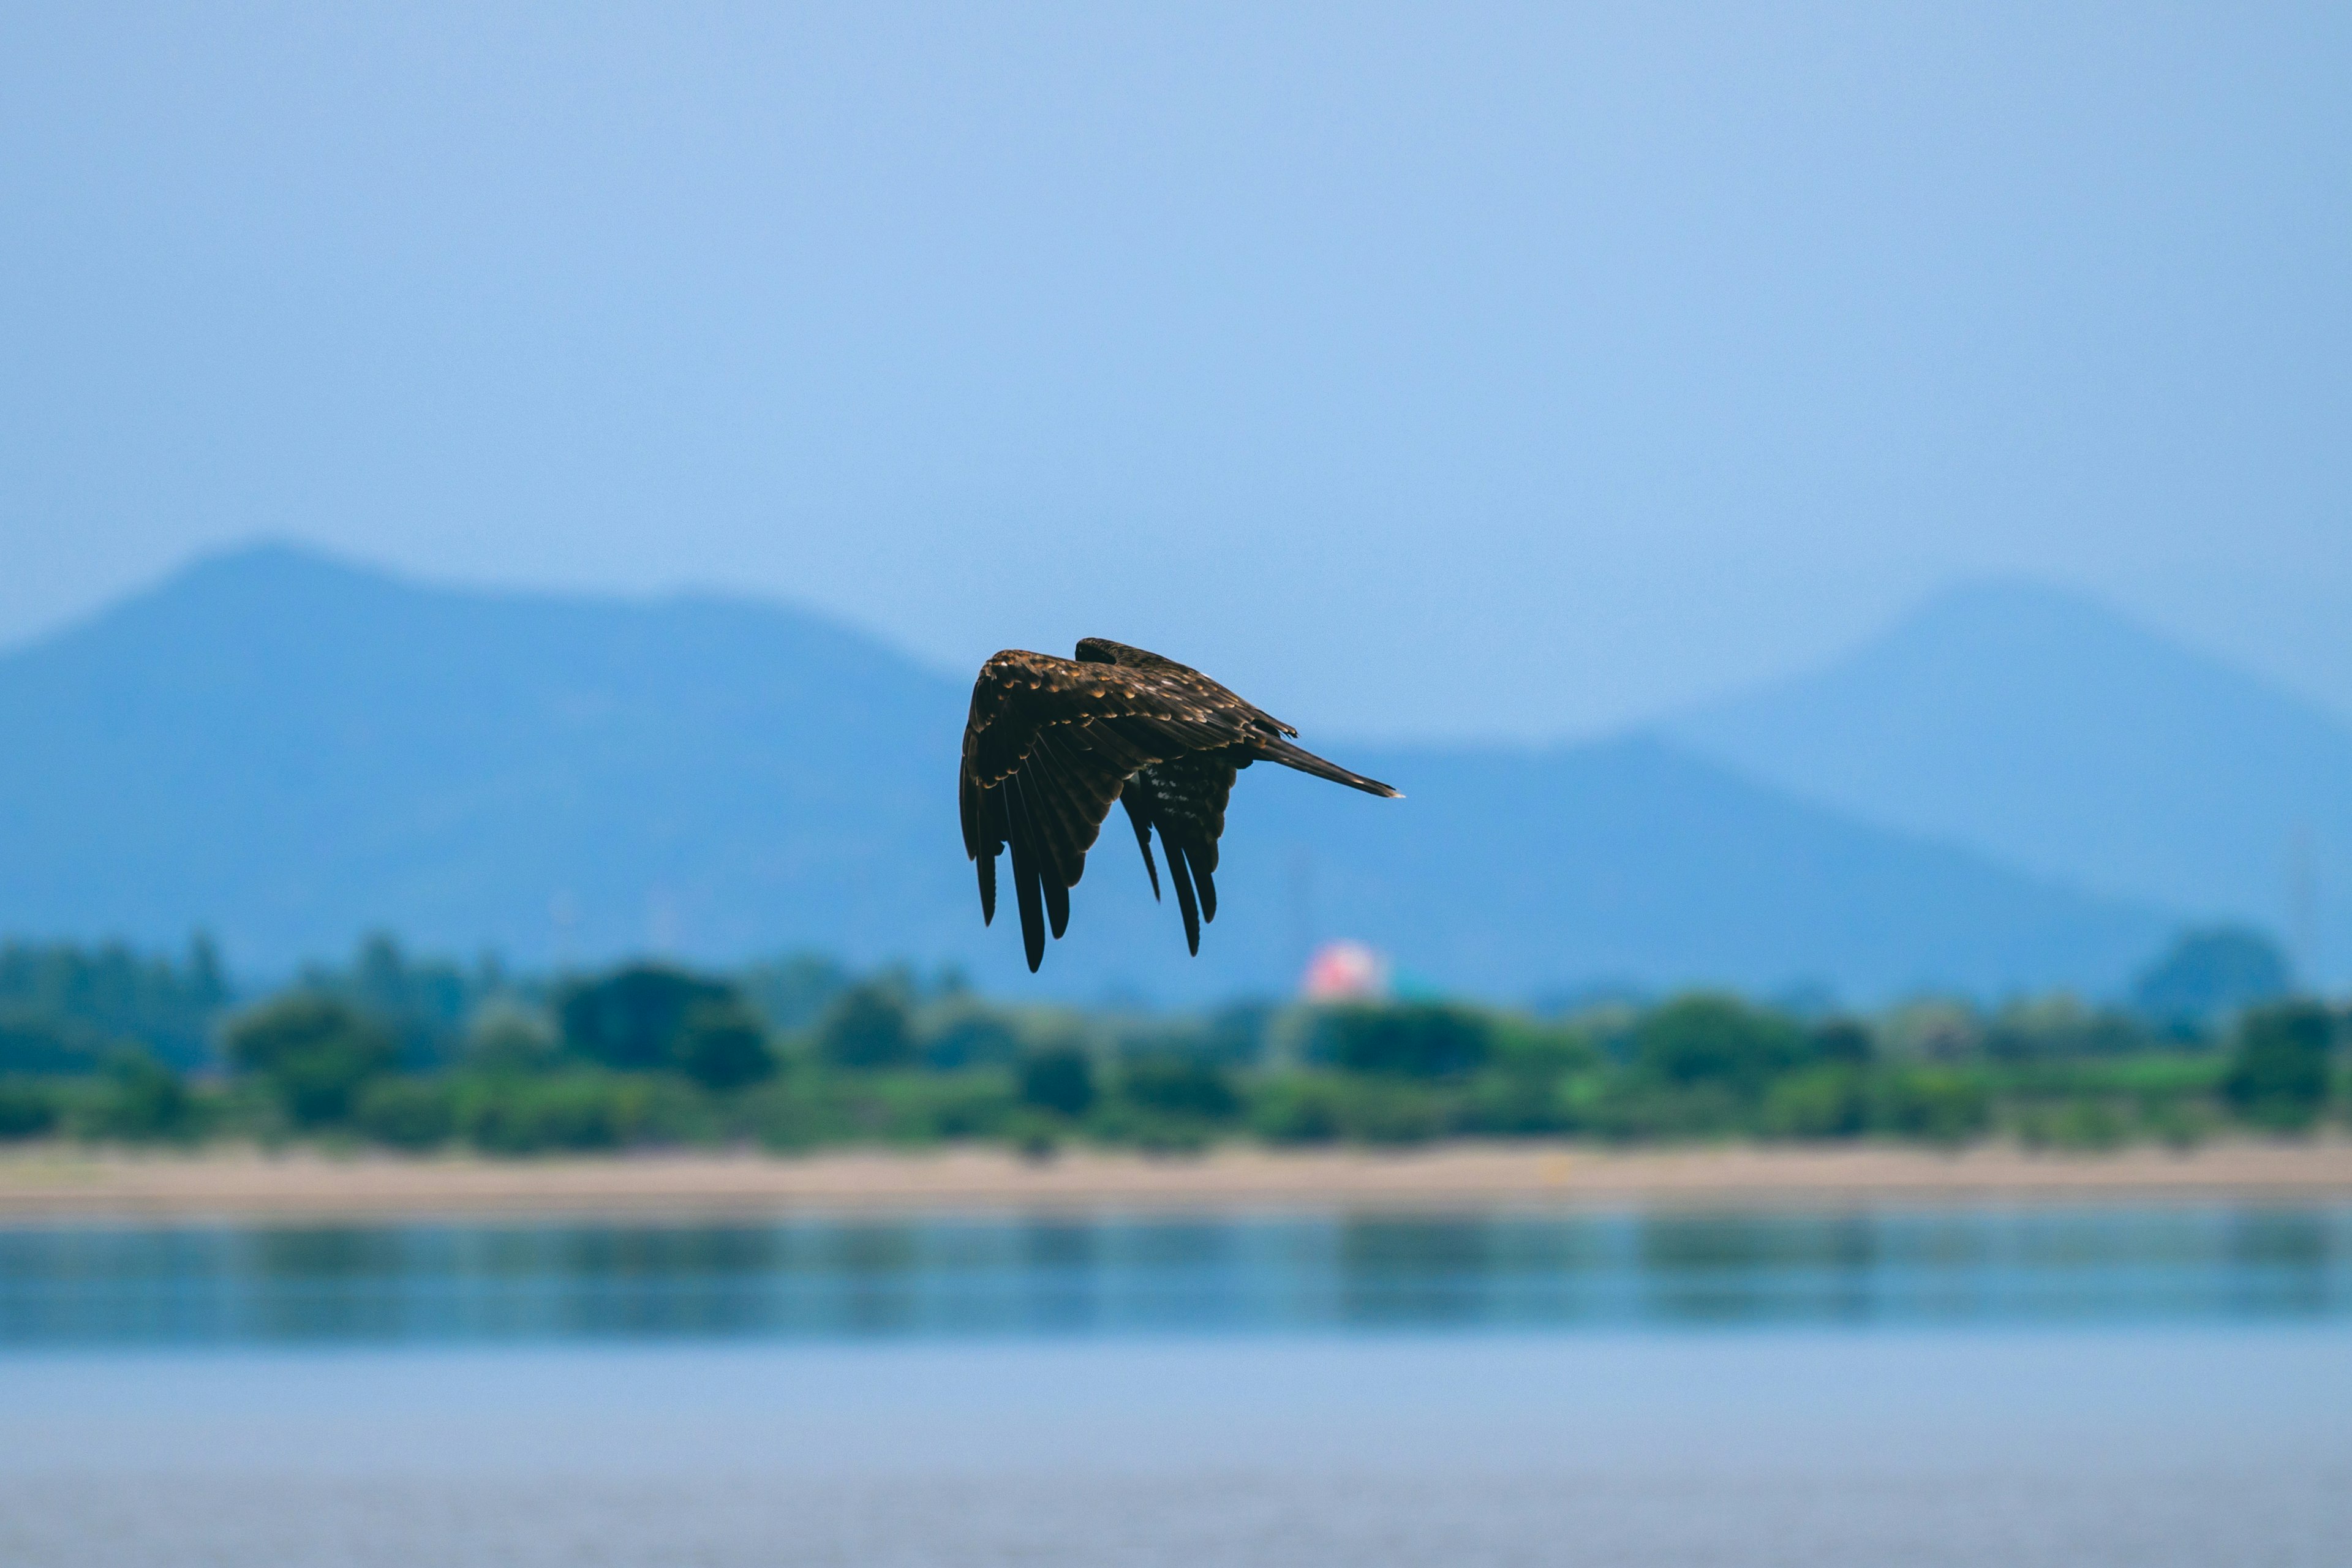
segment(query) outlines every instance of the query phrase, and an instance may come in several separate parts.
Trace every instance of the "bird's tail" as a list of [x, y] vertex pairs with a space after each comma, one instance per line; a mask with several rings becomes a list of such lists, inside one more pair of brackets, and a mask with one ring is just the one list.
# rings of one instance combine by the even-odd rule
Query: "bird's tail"
[[1260, 742], [1256, 753], [1259, 759], [1274, 762], [1309, 774], [1386, 798], [1402, 798], [1402, 793], [1388, 784], [1349, 771], [1286, 740], [1274, 739]]

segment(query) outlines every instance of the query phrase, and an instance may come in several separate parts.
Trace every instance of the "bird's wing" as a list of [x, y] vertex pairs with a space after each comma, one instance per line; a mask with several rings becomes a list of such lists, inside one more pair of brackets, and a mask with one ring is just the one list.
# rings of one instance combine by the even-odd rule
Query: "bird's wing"
[[1034, 972], [1042, 961], [1047, 921], [1057, 939], [1067, 926], [1068, 897], [1112, 803], [1137, 772], [1198, 750], [1216, 751], [1240, 744], [1250, 736], [1253, 710], [1198, 677], [1064, 659], [1021, 650], [1005, 650], [985, 663], [975, 684], [962, 751], [959, 801], [967, 853], [976, 862], [984, 916], [993, 920], [996, 854], [1009, 845], [1027, 960]]
[[1230, 747], [1213, 751], [1194, 752], [1142, 768], [1126, 782], [1120, 799], [1133, 825], [1157, 898], [1160, 885], [1150, 846], [1150, 829], [1157, 827], [1183, 921], [1189, 950], [1197, 956], [1202, 921], [1214, 919], [1217, 905], [1213, 877], [1226, 807], [1238, 770], [1251, 761]]

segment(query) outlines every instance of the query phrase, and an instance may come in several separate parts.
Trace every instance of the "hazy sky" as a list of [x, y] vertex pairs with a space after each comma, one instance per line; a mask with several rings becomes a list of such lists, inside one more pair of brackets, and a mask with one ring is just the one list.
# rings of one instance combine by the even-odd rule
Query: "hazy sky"
[[439, 578], [636, 592], [690, 583], [801, 599], [884, 631], [944, 665], [1099, 631], [1201, 662], [1293, 719], [1360, 732], [1551, 734], [1610, 723], [1819, 658], [1941, 584], [2019, 572], [2088, 587], [2352, 711], [2352, 7], [2224, 6], [1269, 6], [444, 7], [5, 5], [0, 46], [0, 639], [30, 636], [207, 549], [262, 534], [307, 539]]

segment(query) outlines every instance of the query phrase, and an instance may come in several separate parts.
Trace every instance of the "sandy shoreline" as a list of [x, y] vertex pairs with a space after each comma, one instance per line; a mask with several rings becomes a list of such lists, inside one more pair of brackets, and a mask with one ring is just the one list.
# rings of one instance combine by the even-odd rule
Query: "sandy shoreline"
[[2352, 1142], [2332, 1139], [2306, 1143], [2221, 1142], [2188, 1153], [2142, 1148], [2099, 1155], [2037, 1154], [1995, 1145], [1951, 1154], [1908, 1147], [1717, 1147], [1615, 1152], [1569, 1144], [1454, 1144], [1410, 1152], [1219, 1150], [1197, 1158], [1158, 1159], [1120, 1152], [1074, 1151], [1040, 1164], [996, 1150], [842, 1151], [792, 1159], [739, 1152], [509, 1161], [232, 1151], [187, 1155], [110, 1153], [47, 1145], [0, 1154], [0, 1222], [147, 1217], [420, 1217], [514, 1215], [759, 1216], [792, 1214], [1299, 1208], [1408, 1210], [1662, 1206], [1834, 1206], [2022, 1201], [2074, 1202], [2224, 1199], [2352, 1200]]

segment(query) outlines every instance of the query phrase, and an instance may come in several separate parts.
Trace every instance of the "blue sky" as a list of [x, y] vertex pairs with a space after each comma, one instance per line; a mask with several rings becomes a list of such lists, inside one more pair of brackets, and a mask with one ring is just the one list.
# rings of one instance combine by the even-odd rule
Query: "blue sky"
[[1551, 735], [1602, 727], [1818, 659], [1949, 582], [2021, 573], [2089, 589], [2352, 714], [2352, 12], [2339, 6], [1505, 7], [457, 7], [7, 6], [0, 26], [0, 639], [30, 637], [206, 549], [263, 534], [309, 540], [439, 578], [634, 592], [698, 584], [803, 600], [881, 630], [943, 665], [1103, 632], [1202, 663], [1298, 721], [1370, 734]]

